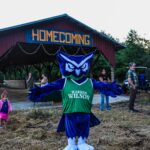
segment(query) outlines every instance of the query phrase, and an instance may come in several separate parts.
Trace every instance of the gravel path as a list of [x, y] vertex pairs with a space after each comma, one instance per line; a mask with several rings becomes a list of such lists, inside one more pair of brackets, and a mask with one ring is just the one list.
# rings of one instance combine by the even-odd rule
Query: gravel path
[[[51, 103], [53, 102], [41, 102], [33, 104], [35, 103], [28, 101], [24, 101], [22, 102], [12, 102], [12, 106], [13, 110], [26, 110], [31, 109], [42, 108], [40, 109], [49, 108], [58, 108], [63, 106], [60, 105], [56, 105], [56, 106]], [[127, 96], [118, 96], [115, 98], [110, 97], [110, 103], [112, 103], [124, 101], [128, 101], [129, 99], [129, 97]], [[100, 95], [99, 94], [95, 94], [93, 100], [93, 104], [99, 104]]]

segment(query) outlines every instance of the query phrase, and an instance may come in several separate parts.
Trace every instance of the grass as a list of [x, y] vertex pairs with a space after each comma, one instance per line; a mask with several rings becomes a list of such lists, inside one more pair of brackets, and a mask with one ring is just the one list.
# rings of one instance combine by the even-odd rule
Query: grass
[[[97, 117], [103, 122], [98, 126], [91, 128], [90, 133], [88, 140], [88, 143], [94, 146], [96, 150], [146, 150], [150, 149], [150, 103], [148, 95], [144, 97], [140, 95], [135, 103], [135, 107], [140, 110], [140, 113], [128, 113], [128, 102], [113, 104], [111, 111], [107, 111], [99, 112], [99, 105], [94, 105], [92, 110]], [[42, 110], [36, 109], [35, 110], [21, 111], [13, 111], [8, 122], [7, 130], [0, 130], [0, 150], [44, 150], [61, 150], [67, 145], [67, 141], [66, 137], [64, 133], [58, 134], [56, 131], [57, 125], [62, 113], [62, 109], [46, 109]]]

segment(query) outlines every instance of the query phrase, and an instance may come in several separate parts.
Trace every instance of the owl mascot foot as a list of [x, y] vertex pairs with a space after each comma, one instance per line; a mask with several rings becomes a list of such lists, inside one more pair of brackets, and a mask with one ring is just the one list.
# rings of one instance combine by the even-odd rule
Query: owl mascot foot
[[62, 150], [78, 150], [77, 146], [75, 142], [75, 138], [68, 138], [68, 145]]
[[86, 143], [86, 139], [84, 137], [84, 139], [81, 137], [79, 137], [78, 142], [78, 150], [95, 150], [93, 146], [91, 146]]

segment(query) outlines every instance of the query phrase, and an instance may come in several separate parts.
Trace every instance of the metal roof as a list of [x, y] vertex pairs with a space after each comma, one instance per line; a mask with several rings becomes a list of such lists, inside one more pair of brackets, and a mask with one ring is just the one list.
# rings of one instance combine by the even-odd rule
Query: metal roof
[[12, 31], [14, 30], [23, 28], [34, 25], [35, 24], [39, 24], [44, 22], [48, 22], [58, 20], [56, 19], [66, 18], [82, 27], [83, 27], [87, 30], [95, 34], [101, 38], [111, 42], [115, 45], [116, 45], [117, 49], [121, 49], [125, 48], [125, 46], [114, 40], [108, 36], [101, 32], [99, 32], [96, 30], [77, 20], [73, 18], [67, 14], [64, 14], [60, 15], [48, 18], [35, 21], [31, 22], [18, 25], [14, 26], [1, 29], [0, 30], [0, 36], [3, 32], [4, 33], [8, 31]]

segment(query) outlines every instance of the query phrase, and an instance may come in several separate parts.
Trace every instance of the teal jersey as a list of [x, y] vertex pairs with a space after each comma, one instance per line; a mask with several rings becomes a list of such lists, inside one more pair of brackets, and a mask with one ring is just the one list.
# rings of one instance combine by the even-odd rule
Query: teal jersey
[[91, 79], [88, 79], [88, 78], [83, 82], [80, 84], [71, 79], [67, 79], [66, 77], [66, 79], [63, 90], [62, 90], [63, 108], [63, 112], [66, 113], [75, 113], [77, 112], [90, 113], [91, 111], [93, 96], [93, 85]]

